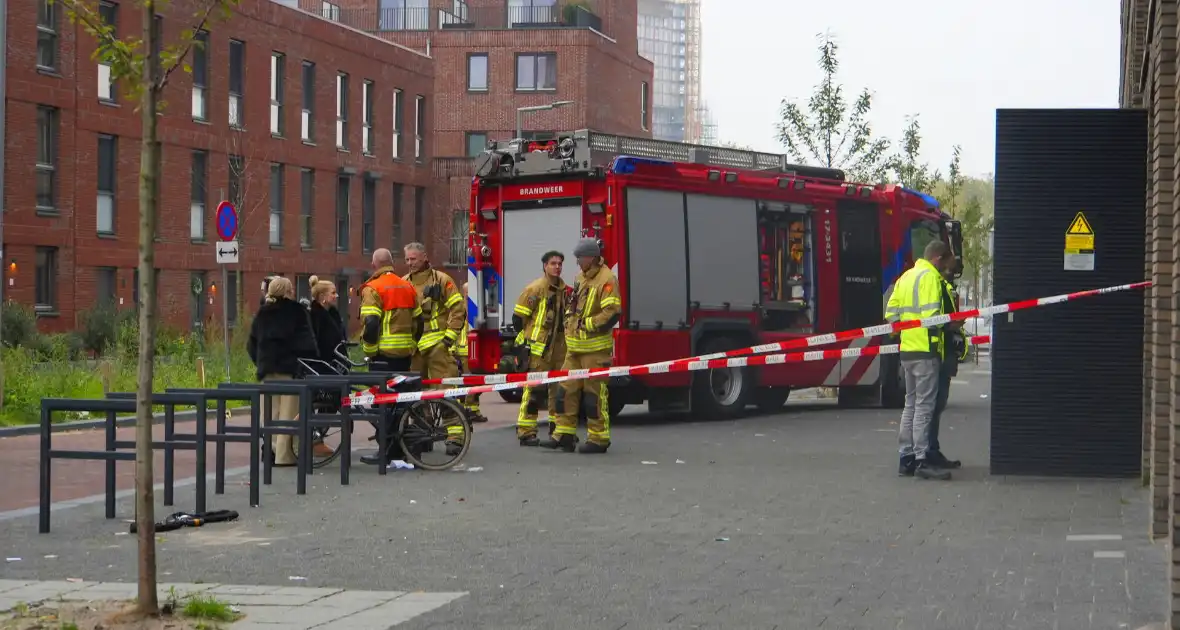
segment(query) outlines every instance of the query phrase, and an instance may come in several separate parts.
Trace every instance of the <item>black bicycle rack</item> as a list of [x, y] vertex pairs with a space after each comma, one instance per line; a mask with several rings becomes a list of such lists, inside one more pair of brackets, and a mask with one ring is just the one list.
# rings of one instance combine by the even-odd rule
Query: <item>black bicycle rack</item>
[[[298, 495], [306, 495], [306, 479], [310, 470], [310, 426], [305, 420], [310, 416], [312, 393], [311, 388], [301, 381], [291, 380], [257, 382], [255, 383], [220, 383], [217, 389], [225, 391], [256, 392], [260, 400], [266, 402], [259, 431], [259, 438], [262, 444], [262, 484], [271, 486], [273, 475], [273, 457], [271, 437], [275, 435], [290, 435], [300, 439], [300, 451], [297, 455], [296, 491]], [[274, 405], [270, 399], [275, 396], [295, 396], [299, 398], [298, 410], [299, 419], [274, 419]], [[255, 461], [259, 456], [256, 452], [250, 455]], [[252, 407], [257, 410], [257, 404]]]
[[[339, 427], [341, 431], [341, 444], [339, 448], [343, 450], [341, 465], [341, 485], [349, 485], [351, 462], [352, 436], [356, 421], [370, 421], [376, 426], [378, 450], [379, 454], [390, 439], [394, 439], [393, 432], [394, 405], [384, 405], [369, 411], [360, 411], [352, 409], [350, 405], [342, 405], [339, 413], [313, 413], [309, 416], [312, 427]], [[310, 375], [300, 380], [314, 389], [338, 389], [341, 400], [355, 392], [354, 387], [377, 387], [377, 392], [381, 394], [391, 393], [395, 390], [387, 385], [389, 381], [399, 375], [408, 376], [408, 373], [394, 372], [366, 372], [337, 375]], [[377, 467], [379, 475], [387, 475], [387, 468], [382, 465]]]
[[[261, 438], [261, 419], [260, 406], [261, 396], [257, 391], [201, 388], [168, 388], [164, 393], [191, 393], [204, 395], [207, 401], [216, 401], [215, 432], [207, 435], [206, 440], [215, 443], [214, 467], [215, 471], [215, 494], [222, 496], [225, 492], [226, 464], [226, 443], [247, 443], [256, 446]], [[226, 421], [227, 411], [229, 402], [244, 402], [249, 404], [250, 422], [247, 427], [229, 426]], [[260, 506], [260, 492], [259, 485], [260, 469], [258, 457], [252, 457], [249, 466], [249, 498], [251, 507]]]

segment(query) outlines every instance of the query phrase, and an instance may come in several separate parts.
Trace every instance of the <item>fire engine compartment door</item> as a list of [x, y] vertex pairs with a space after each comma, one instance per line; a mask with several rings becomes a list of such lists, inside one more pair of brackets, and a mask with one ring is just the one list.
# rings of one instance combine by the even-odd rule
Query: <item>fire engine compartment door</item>
[[557, 205], [550, 207], [522, 208], [505, 208], [502, 215], [503, 302], [500, 306], [501, 328], [511, 324], [513, 307], [525, 286], [543, 274], [542, 255], [549, 250], [564, 251], [567, 257], [562, 276], [568, 285], [573, 285], [578, 269], [572, 255], [572, 248], [580, 239], [582, 223], [582, 205], [577, 205]]
[[683, 193], [628, 187], [626, 191], [627, 235], [627, 254], [626, 277], [622, 283], [625, 288], [624, 306], [628, 322], [638, 322], [640, 329], [654, 329], [659, 321], [665, 329], [675, 329], [687, 320], [688, 294], [688, 279], [685, 274], [687, 246], [685, 227], [685, 201]]
[[727, 303], [730, 310], [748, 311], [757, 307], [760, 302], [759, 287], [759, 261], [757, 205], [753, 199], [687, 194], [686, 201], [689, 265], [689, 301], [698, 303], [702, 309], [723, 309]]
[[[884, 322], [880, 217], [879, 204], [853, 199], [845, 199], [838, 202], [840, 293], [842, 330], [878, 325]], [[858, 362], [871, 361], [869, 367], [852, 382], [842, 382], [846, 385], [870, 385], [876, 382], [879, 372], [879, 357], [840, 359], [840, 380], [844, 381]], [[858, 339], [851, 344], [856, 348], [870, 344], [870, 339]]]

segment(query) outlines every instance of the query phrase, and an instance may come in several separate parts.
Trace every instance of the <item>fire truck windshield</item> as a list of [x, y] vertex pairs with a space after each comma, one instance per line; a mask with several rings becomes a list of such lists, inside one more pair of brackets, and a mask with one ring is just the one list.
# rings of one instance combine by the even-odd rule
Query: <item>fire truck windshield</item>
[[943, 239], [942, 233], [937, 222], [929, 219], [922, 219], [912, 222], [911, 227], [910, 234], [912, 246], [912, 256], [914, 260], [921, 258], [926, 247], [930, 242]]

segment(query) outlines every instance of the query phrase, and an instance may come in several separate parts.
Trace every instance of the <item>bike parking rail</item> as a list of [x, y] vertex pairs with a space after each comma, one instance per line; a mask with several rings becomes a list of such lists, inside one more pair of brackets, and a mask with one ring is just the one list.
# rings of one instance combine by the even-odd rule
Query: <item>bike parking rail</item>
[[[251, 507], [257, 507], [260, 503], [260, 472], [259, 459], [253, 449], [257, 449], [261, 434], [260, 394], [256, 391], [204, 388], [168, 388], [164, 393], [194, 393], [204, 395], [207, 401], [216, 401], [215, 429], [213, 433], [207, 433], [206, 440], [215, 444], [214, 464], [215, 472], [214, 493], [222, 496], [225, 492], [226, 462], [226, 443], [250, 443], [253, 456], [249, 459], [249, 499]], [[226, 418], [229, 402], [249, 402], [250, 422], [248, 427], [236, 427], [227, 425]]]
[[[388, 441], [396, 438], [395, 432], [393, 406], [380, 407], [369, 410], [355, 410], [342, 405], [339, 413], [321, 413], [313, 411], [308, 417], [311, 427], [340, 427], [341, 431], [341, 485], [350, 485], [352, 437], [356, 421], [369, 421], [375, 425], [377, 449], [379, 455], [385, 451]], [[313, 390], [337, 389], [342, 400], [354, 392], [355, 387], [375, 387], [383, 393], [389, 393], [393, 387], [389, 385], [401, 372], [364, 372], [339, 375], [309, 375], [300, 380], [305, 383]], [[387, 475], [387, 467], [378, 465], [378, 475]], [[311, 466], [307, 469], [311, 475]]]
[[[273, 478], [273, 450], [271, 438], [276, 435], [288, 435], [300, 438], [300, 448], [296, 456], [296, 489], [298, 495], [306, 495], [307, 470], [311, 467], [310, 431], [309, 424], [305, 420], [311, 413], [311, 390], [309, 386], [296, 380], [282, 380], [257, 383], [219, 383], [218, 389], [229, 391], [253, 391], [259, 394], [260, 402], [264, 402], [259, 433], [262, 449], [262, 484], [271, 485]], [[275, 419], [272, 398], [278, 396], [298, 396], [298, 419]], [[250, 455], [256, 460], [259, 456], [256, 451]]]

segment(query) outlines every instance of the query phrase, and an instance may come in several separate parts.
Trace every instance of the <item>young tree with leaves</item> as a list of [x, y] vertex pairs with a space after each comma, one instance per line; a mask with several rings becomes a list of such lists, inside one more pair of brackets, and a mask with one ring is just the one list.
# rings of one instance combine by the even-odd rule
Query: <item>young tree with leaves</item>
[[935, 185], [941, 180], [941, 175], [937, 170], [931, 171], [929, 165], [920, 161], [920, 154], [922, 141], [920, 124], [916, 114], [907, 118], [907, 125], [902, 137], [901, 151], [889, 160], [889, 167], [896, 181], [905, 186], [929, 194], [933, 194]]
[[[227, 19], [240, 0], [196, 0], [183, 6], [191, 10], [192, 27], [183, 31], [176, 40], [165, 46], [157, 17], [171, 6], [167, 0], [131, 0], [122, 6], [137, 6], [142, 17], [141, 35], [118, 38], [114, 24], [109, 24], [101, 17], [98, 0], [49, 0], [63, 7], [71, 22], [80, 26], [95, 40], [96, 46], [92, 59], [110, 67], [111, 77], [137, 105], [142, 131], [138, 192], [139, 204], [138, 270], [139, 274], [139, 351], [137, 364], [138, 376], [136, 399], [136, 518], [139, 558], [137, 612], [147, 617], [159, 614], [156, 568], [152, 427], [152, 392], [157, 319], [156, 308], [155, 255], [162, 157], [158, 128], [163, 92], [177, 69], [191, 70], [185, 61], [193, 45], [200, 45], [195, 36], [217, 18]], [[171, 13], [182, 13], [179, 7]]]
[[864, 89], [850, 106], [836, 77], [839, 67], [838, 46], [830, 35], [820, 35], [819, 60], [822, 78], [809, 100], [805, 111], [796, 103], [783, 99], [780, 110], [780, 121], [776, 124], [777, 138], [787, 149], [793, 159], [804, 164], [811, 163], [822, 167], [843, 169], [853, 180], [865, 182], [884, 181], [888, 170], [887, 153], [889, 149], [889, 140], [874, 137], [868, 118], [872, 104], [872, 95]]

